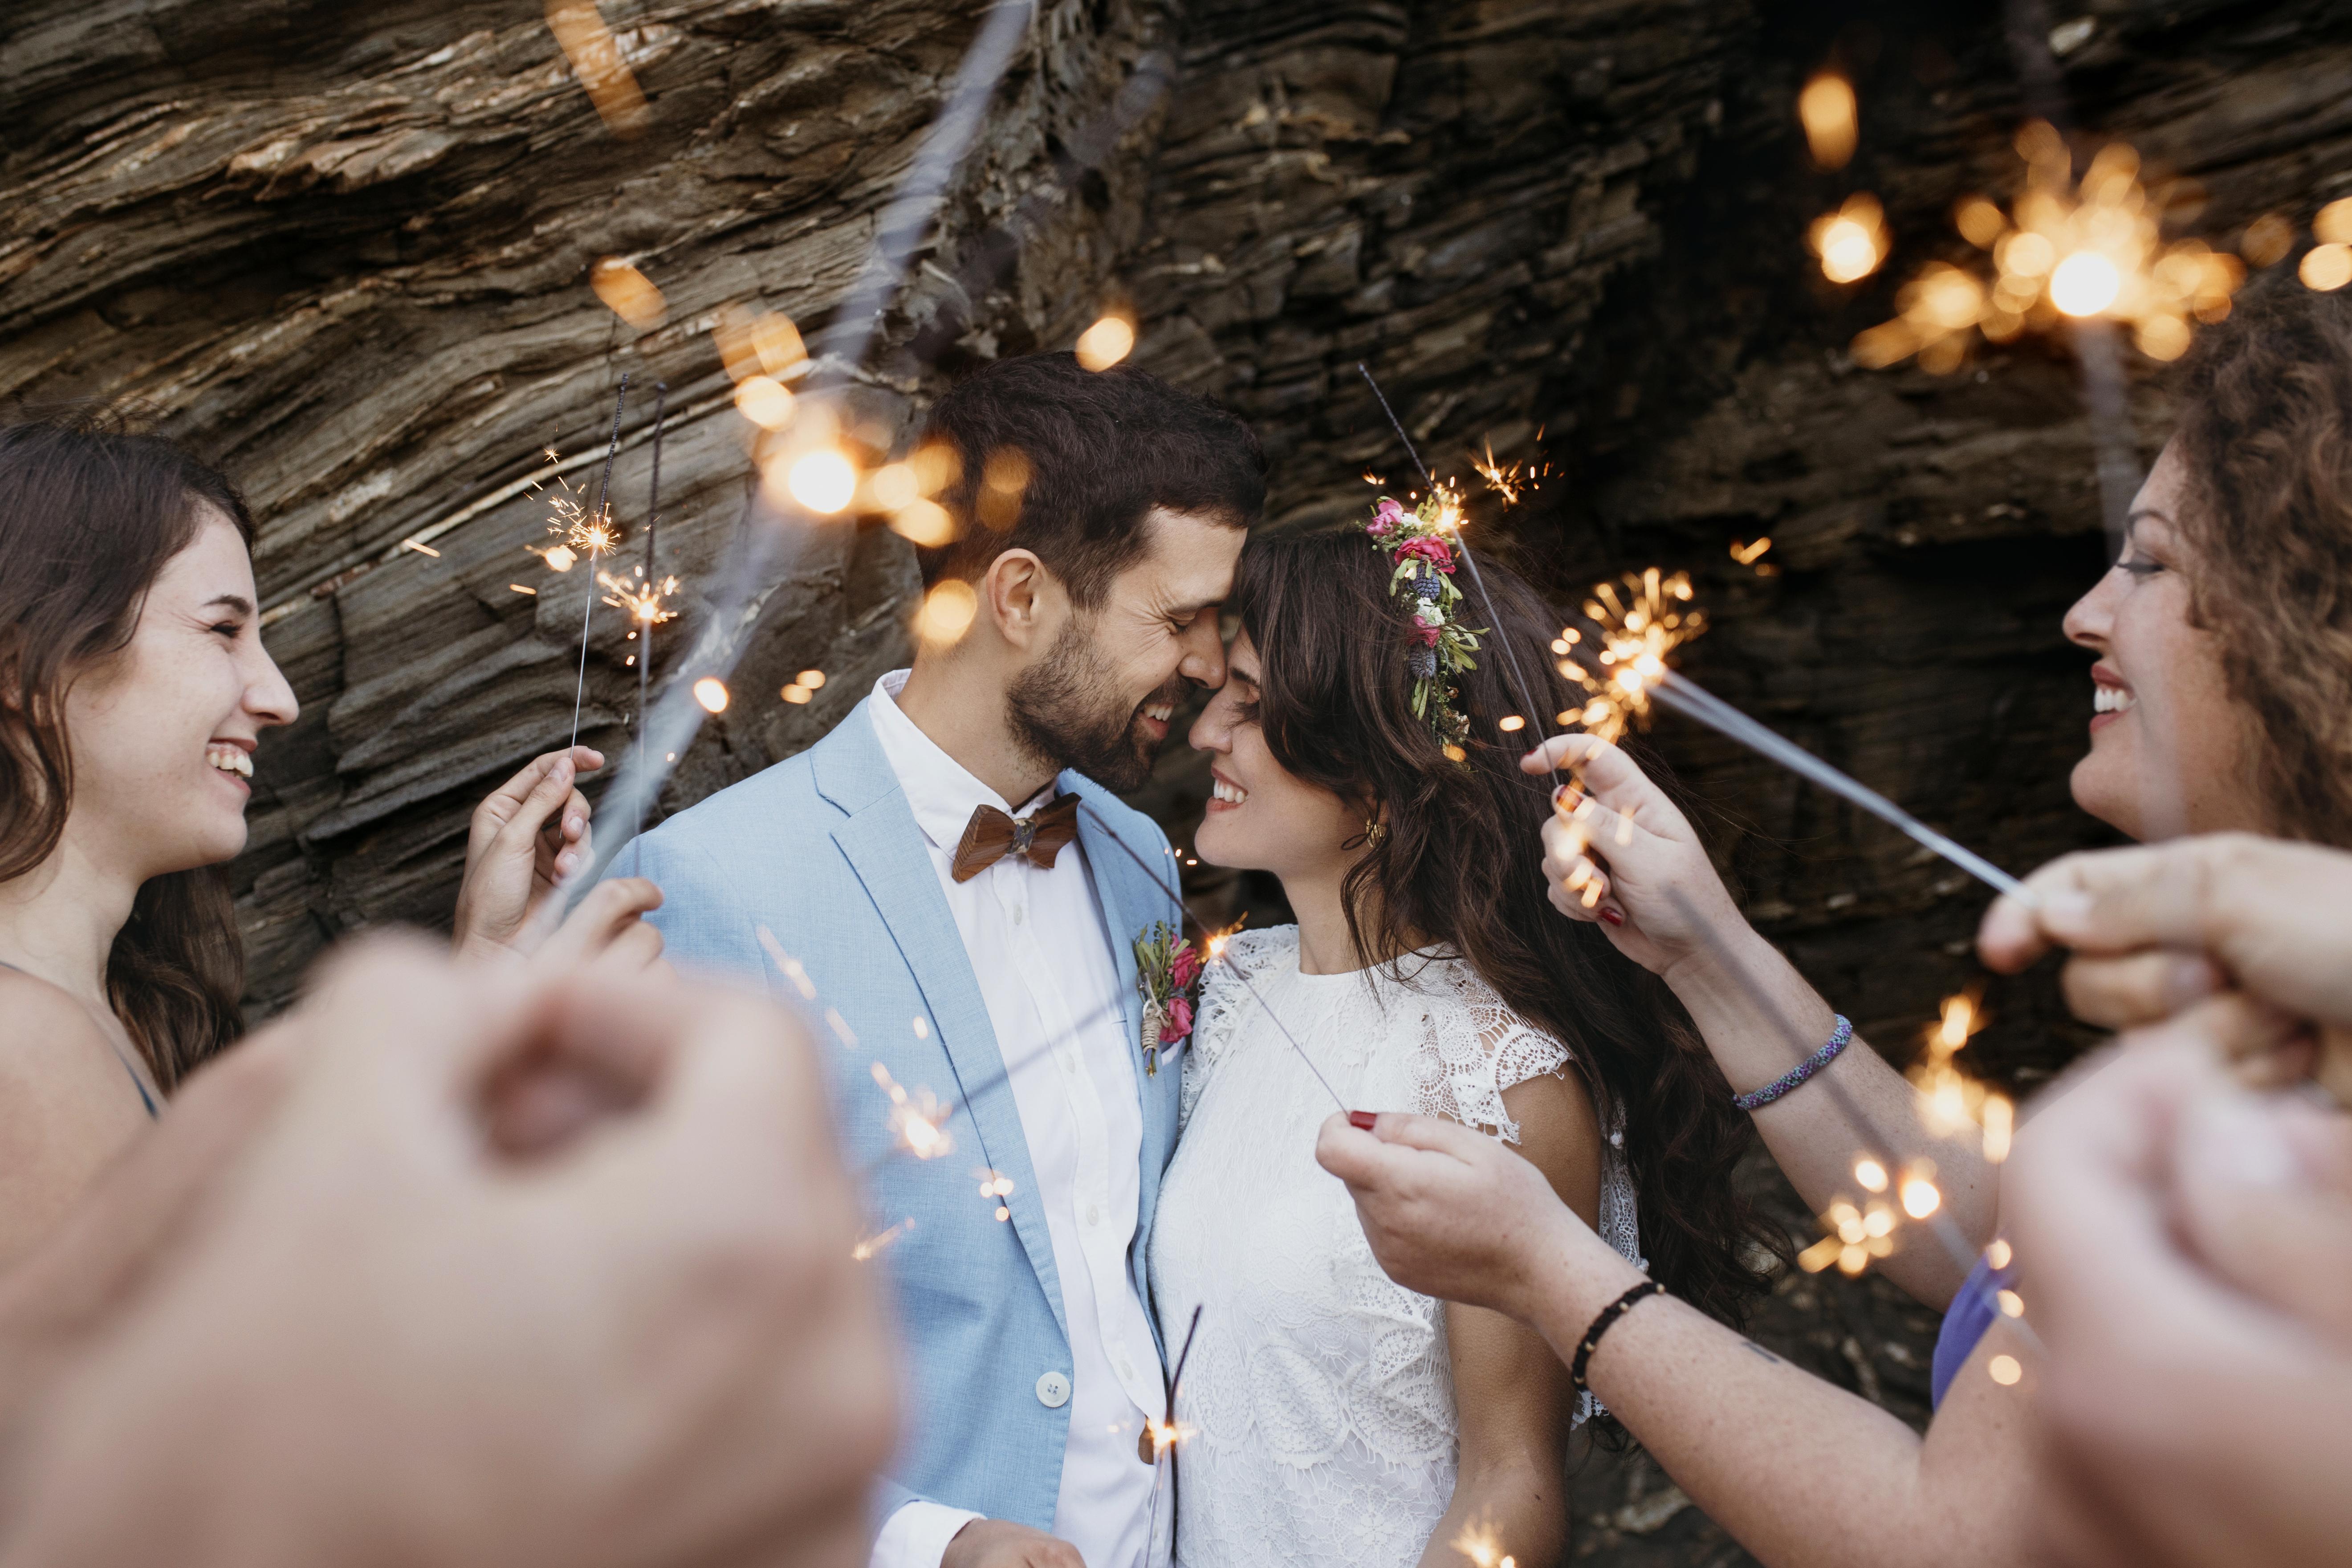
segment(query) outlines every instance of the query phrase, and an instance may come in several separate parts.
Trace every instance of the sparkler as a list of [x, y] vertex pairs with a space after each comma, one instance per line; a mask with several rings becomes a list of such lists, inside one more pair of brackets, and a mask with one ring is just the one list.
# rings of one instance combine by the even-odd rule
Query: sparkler
[[[1580, 684], [1609, 687], [1601, 717], [1622, 734], [1623, 712], [1654, 700], [1723, 733], [1878, 816], [1961, 869], [2033, 908], [2039, 902], [2022, 882], [1905, 812], [1889, 800], [1818, 759], [1664, 666], [1663, 654], [1704, 627], [1703, 619], [1669, 609], [1664, 594], [1682, 603], [1689, 599], [1688, 579], [1660, 580], [1654, 567], [1638, 580], [1643, 597], [1617, 618], [1613, 635], [1600, 604], [1587, 604], [1587, 613], [1604, 639], [1597, 651], [1613, 669], [1606, 684], [1585, 677]], [[1510, 637], [1502, 634], [1493, 601], [1457, 520], [1452, 535], [1496, 634], [1517, 700], [1542, 740], [1541, 707], [1534, 702]], [[1425, 481], [1436, 484], [1367, 366], [1357, 366]], [[1565, 627], [1554, 647], [1581, 641], [1583, 633]], [[1595, 592], [1615, 607], [1620, 603], [1605, 584]], [[1569, 674], [1573, 661], [1563, 660], [1562, 674]]]
[[[566, 543], [586, 552], [592, 563], [615, 542], [610, 520], [609, 489], [613, 464], [619, 446], [620, 429], [629, 374], [624, 371], [619, 381], [608, 451], [594, 508], [590, 513], [571, 521]], [[570, 745], [576, 746], [584, 692], [590, 620], [596, 599], [593, 583], [584, 596], [579, 667]]]
[[1490, 1523], [1483, 1521], [1468, 1526], [1450, 1542], [1451, 1546], [1478, 1568], [1516, 1568], [1516, 1559], [1503, 1552], [1498, 1535]]
[[[1196, 1336], [1202, 1308], [1196, 1303], [1172, 1370], [1165, 1380], [1165, 1417], [1149, 1418], [1139, 1440], [1139, 1456], [1156, 1466], [1163, 1457], [1169, 1461], [1165, 1474], [1169, 1482], [1171, 1521], [1181, 1500], [1181, 1480], [1176, 1454], [1178, 1445], [1194, 1435], [1194, 1429], [1177, 1421], [1175, 1412], [1182, 1374]], [[1161, 1475], [1155, 1472], [1153, 1490], [1148, 1511], [1150, 1526], [1152, 1560], [1160, 1560], [1158, 1537], [1160, 1513], [1158, 1501]]]
[[[1694, 595], [1686, 573], [1665, 577], [1654, 566], [1638, 574], [1627, 574], [1621, 581], [1626, 594], [1621, 598], [1614, 584], [1599, 583], [1584, 606], [1585, 616], [1602, 632], [1595, 659], [1602, 672], [1597, 675], [1570, 656], [1560, 658], [1559, 674], [1583, 687], [1591, 696], [1583, 710], [1557, 715], [1561, 725], [1575, 724], [1612, 744], [1621, 739], [1631, 721], [1648, 719], [1651, 689], [1666, 668], [1664, 658], [1683, 643], [1703, 632], [1706, 624], [1703, 612], [1683, 608]], [[1552, 650], [1565, 657], [1585, 638], [1577, 628], [1564, 627]]]
[[[666, 416], [667, 382], [657, 380], [646, 521], [645, 558], [639, 569], [645, 596], [632, 601], [625, 590], [620, 590], [624, 603], [638, 624], [635, 634], [640, 645], [635, 661], [638, 672], [638, 700], [635, 711], [638, 733], [637, 762], [639, 772], [649, 771], [651, 763], [647, 749], [647, 714], [653, 627], [676, 616], [662, 602], [679, 588], [675, 575], [656, 581], [656, 547], [658, 521], [660, 464]], [[642, 858], [635, 841], [641, 837], [649, 797], [641, 794], [635, 800], [632, 828], [633, 870], [639, 867]]]
[[912, 1094], [898, 1084], [880, 1061], [871, 1064], [870, 1074], [890, 1100], [889, 1124], [901, 1147], [919, 1160], [932, 1160], [952, 1152], [954, 1142], [945, 1125], [948, 1110], [928, 1089], [919, 1089]]

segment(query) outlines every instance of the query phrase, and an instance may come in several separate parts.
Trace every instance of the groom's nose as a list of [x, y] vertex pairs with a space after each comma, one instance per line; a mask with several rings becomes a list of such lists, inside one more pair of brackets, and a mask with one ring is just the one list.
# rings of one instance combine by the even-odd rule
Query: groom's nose
[[1182, 650], [1177, 673], [1198, 685], [1213, 689], [1222, 687], [1225, 679], [1224, 650], [1217, 615], [1205, 612], [1196, 617], [1180, 638]]

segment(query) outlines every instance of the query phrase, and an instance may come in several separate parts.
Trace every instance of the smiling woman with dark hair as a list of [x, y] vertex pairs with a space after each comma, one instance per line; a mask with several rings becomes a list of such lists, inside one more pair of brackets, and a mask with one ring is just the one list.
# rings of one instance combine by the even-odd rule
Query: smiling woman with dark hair
[[1314, 1165], [1313, 1142], [1336, 1091], [1359, 1111], [1431, 1111], [1512, 1144], [1632, 1268], [1640, 1261], [1704, 1310], [1735, 1321], [1761, 1287], [1750, 1260], [1776, 1243], [1733, 1191], [1730, 1173], [1749, 1137], [1719, 1073], [1663, 983], [1617, 953], [1595, 928], [1558, 921], [1546, 907], [1537, 829], [1550, 813], [1547, 785], [1519, 772], [1521, 708], [1506, 671], [1532, 670], [1548, 713], [1580, 702], [1548, 650], [1558, 622], [1534, 590], [1495, 563], [1483, 568], [1491, 600], [1446, 586], [1458, 559], [1444, 536], [1385, 504], [1370, 529], [1266, 539], [1250, 548], [1236, 583], [1227, 679], [1191, 733], [1210, 760], [1214, 796], [1194, 842], [1202, 860], [1276, 874], [1298, 923], [1234, 936], [1206, 976], [1184, 1071], [1182, 1138], [1162, 1189], [1150, 1262], [1163, 1323], [1202, 1319], [1175, 1415], [1188, 1427], [1177, 1542], [1185, 1564], [1456, 1562], [1456, 1539], [1484, 1531], [1530, 1568], [1565, 1557], [1563, 1445], [1570, 1425], [1593, 1413], [1539, 1336], [1496, 1313], [1422, 1296], [1384, 1278], [1339, 1186]]
[[163, 440], [54, 422], [0, 429], [0, 1261], [42, 1233], [102, 1163], [143, 1127], [178, 1080], [237, 1034], [244, 961], [226, 883], [216, 868], [243, 848], [254, 754], [262, 732], [296, 718], [295, 695], [260, 645], [247, 506], [227, 481]]
[[[222, 866], [244, 848], [257, 751], [264, 731], [296, 719], [296, 697], [261, 645], [249, 511], [230, 482], [163, 437], [124, 433], [90, 416], [0, 426], [0, 1267], [46, 1234], [102, 1167], [149, 1124], [179, 1083], [240, 1034], [244, 954]], [[455, 934], [461, 955], [508, 943], [584, 838], [590, 806], [572, 786], [573, 769], [602, 761], [585, 748], [538, 759], [477, 811]], [[650, 883], [627, 879], [596, 889], [566, 923], [551, 956], [652, 962], [659, 935], [635, 917], [659, 900]]]

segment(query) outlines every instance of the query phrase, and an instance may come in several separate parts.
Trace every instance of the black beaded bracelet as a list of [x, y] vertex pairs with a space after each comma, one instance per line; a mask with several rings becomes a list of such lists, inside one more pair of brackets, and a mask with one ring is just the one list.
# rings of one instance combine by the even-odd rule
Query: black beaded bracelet
[[1573, 1390], [1579, 1394], [1590, 1393], [1586, 1373], [1590, 1360], [1604, 1334], [1621, 1318], [1643, 1299], [1665, 1292], [1665, 1286], [1654, 1280], [1644, 1280], [1626, 1291], [1599, 1312], [1582, 1336], [1570, 1367]]

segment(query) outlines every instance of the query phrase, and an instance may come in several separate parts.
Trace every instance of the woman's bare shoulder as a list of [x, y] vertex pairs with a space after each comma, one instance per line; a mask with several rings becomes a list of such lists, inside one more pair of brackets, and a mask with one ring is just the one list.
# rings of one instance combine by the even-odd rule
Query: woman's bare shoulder
[[132, 1125], [146, 1119], [137, 1086], [116, 1045], [82, 1004], [56, 984], [20, 972], [0, 970], [0, 1148], [18, 1148], [17, 1131], [26, 1117], [91, 1114], [100, 1121]]
[[61, 989], [31, 976], [0, 972], [0, 1267], [40, 1240], [78, 1200], [94, 1177], [150, 1123], [138, 1091], [111, 1040], [80, 1004]]
[[1602, 1134], [1591, 1096], [1580, 1076], [1571, 1068], [1568, 1072], [1530, 1077], [1503, 1090], [1501, 1096], [1520, 1131], [1519, 1152], [1540, 1169], [1561, 1197], [1591, 1225], [1598, 1210], [1602, 1163]]

